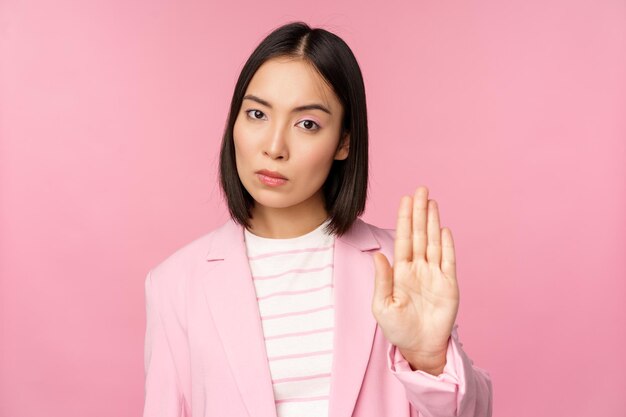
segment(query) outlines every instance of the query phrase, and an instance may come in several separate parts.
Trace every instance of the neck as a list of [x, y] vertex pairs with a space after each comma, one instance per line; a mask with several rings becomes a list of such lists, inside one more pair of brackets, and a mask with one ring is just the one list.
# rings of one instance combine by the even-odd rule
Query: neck
[[262, 237], [282, 239], [298, 237], [310, 232], [318, 227], [328, 218], [328, 214], [324, 208], [323, 201], [319, 201], [285, 208], [279, 208], [262, 206], [258, 204], [252, 209], [253, 216], [250, 220], [251, 227], [249, 230], [256, 235]]

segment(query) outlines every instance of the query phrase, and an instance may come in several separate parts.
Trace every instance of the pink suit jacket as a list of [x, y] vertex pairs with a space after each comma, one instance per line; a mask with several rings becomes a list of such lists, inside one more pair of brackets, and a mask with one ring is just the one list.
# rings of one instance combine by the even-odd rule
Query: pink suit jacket
[[[247, 258], [242, 226], [229, 219], [224, 224], [181, 248], [150, 270], [145, 281], [146, 308], [144, 417], [277, 417], [258, 304]], [[335, 240], [333, 273], [335, 305], [334, 345], [328, 417], [438, 417], [451, 416], [474, 417], [492, 416], [492, 384], [488, 373], [474, 365], [461, 348], [456, 324], [449, 342], [445, 369], [441, 375], [434, 376], [421, 371], [412, 371], [397, 349], [386, 340], [371, 311], [374, 283], [373, 253], [380, 250], [393, 263], [394, 229], [381, 229], [358, 218], [348, 232]]]

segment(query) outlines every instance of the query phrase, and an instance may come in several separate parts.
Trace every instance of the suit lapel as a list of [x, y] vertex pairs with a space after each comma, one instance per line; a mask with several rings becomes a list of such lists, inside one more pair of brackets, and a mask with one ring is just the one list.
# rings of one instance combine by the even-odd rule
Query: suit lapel
[[378, 249], [380, 246], [367, 225], [358, 218], [352, 228], [343, 236], [335, 241], [334, 256], [334, 281], [335, 315], [333, 359], [329, 408], [329, 417], [350, 417], [354, 409], [368, 363], [375, 332], [376, 322], [371, 311], [374, 279], [374, 266], [371, 254], [365, 251]]
[[[216, 230], [206, 257], [207, 262], [213, 264], [206, 275], [202, 277], [206, 299], [241, 395], [250, 415], [266, 417], [276, 417], [273, 389], [255, 290], [247, 257], [242, 226], [230, 219]], [[329, 407], [329, 417], [350, 417], [354, 408], [369, 359], [375, 332], [376, 322], [371, 312], [374, 278], [374, 265], [369, 250], [379, 249], [380, 245], [365, 222], [358, 218], [348, 232], [335, 240], [333, 273], [335, 312], [334, 340]]]
[[273, 389], [256, 295], [248, 263], [242, 227], [229, 219], [226, 223], [217, 230], [212, 240], [213, 244], [207, 255], [207, 260], [216, 265], [203, 278], [207, 302], [241, 395], [250, 416], [276, 417]]

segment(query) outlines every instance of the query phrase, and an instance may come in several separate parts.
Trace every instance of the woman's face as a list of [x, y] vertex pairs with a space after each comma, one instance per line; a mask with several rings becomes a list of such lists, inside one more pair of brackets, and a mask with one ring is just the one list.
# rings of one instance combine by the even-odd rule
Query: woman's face
[[[343, 146], [338, 149], [343, 115], [343, 107], [332, 90], [310, 65], [301, 60], [280, 57], [266, 61], [256, 72], [248, 86], [233, 131], [238, 174], [244, 186], [256, 202], [255, 207], [278, 208], [294, 208], [312, 204], [323, 209], [323, 194], [321, 188], [326, 179], [334, 159], [344, 159], [348, 156], [349, 134], [344, 136]], [[262, 169], [277, 172], [286, 179], [277, 183], [259, 174]]]

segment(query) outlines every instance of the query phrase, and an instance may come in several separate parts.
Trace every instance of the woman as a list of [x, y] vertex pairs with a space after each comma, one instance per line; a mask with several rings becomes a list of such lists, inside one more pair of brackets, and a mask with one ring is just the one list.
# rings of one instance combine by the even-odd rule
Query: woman
[[452, 236], [449, 228], [440, 228], [437, 205], [424, 186], [400, 200], [396, 230], [379, 228], [360, 219], [366, 201], [368, 172], [368, 138], [365, 93], [360, 69], [349, 47], [333, 33], [297, 22], [278, 27], [263, 40], [246, 62], [236, 85], [221, 149], [220, 181], [231, 216], [224, 224], [176, 251], [149, 272], [145, 282], [147, 317], [145, 341], [145, 417], [308, 416], [353, 417], [412, 416], [491, 416], [492, 388], [489, 374], [473, 365], [459, 344], [455, 322], [459, 301]]

